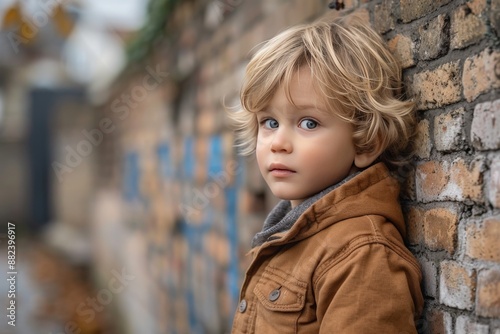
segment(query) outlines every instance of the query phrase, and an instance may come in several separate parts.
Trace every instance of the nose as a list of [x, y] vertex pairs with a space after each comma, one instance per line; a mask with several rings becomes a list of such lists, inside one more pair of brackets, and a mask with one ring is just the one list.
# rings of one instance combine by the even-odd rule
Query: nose
[[292, 140], [289, 133], [288, 134], [285, 128], [286, 127], [279, 127], [274, 133], [271, 143], [270, 148], [272, 152], [277, 153], [279, 152], [284, 153], [291, 153], [293, 150]]

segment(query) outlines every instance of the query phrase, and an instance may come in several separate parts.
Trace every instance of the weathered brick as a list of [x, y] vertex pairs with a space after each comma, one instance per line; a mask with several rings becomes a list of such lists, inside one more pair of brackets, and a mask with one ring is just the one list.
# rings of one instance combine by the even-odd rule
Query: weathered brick
[[422, 282], [424, 295], [434, 298], [437, 297], [437, 267], [435, 262], [424, 259], [419, 259], [419, 263], [420, 263], [423, 276], [423, 280]]
[[376, 5], [374, 12], [374, 26], [375, 30], [382, 34], [394, 29], [395, 23], [394, 13], [393, 6], [393, 0], [383, 0], [382, 3]]
[[451, 28], [450, 32], [451, 36], [451, 49], [460, 49], [480, 41], [486, 33], [486, 23], [481, 17], [486, 5], [486, 0], [474, 0], [456, 9], [452, 14], [451, 21]]
[[434, 119], [434, 140], [435, 146], [438, 151], [454, 151], [463, 148], [465, 141], [464, 118], [465, 112], [465, 108], [460, 108], [438, 116]]
[[481, 150], [496, 149], [500, 148], [500, 99], [492, 102], [486, 102], [478, 104], [475, 107], [471, 130], [471, 140], [475, 148]]
[[459, 75], [459, 61], [447, 63], [433, 70], [420, 72], [413, 76], [413, 83], [408, 89], [415, 95], [417, 104], [417, 109], [423, 110], [436, 108], [456, 102], [461, 99], [461, 92], [462, 88]]
[[476, 259], [499, 262], [500, 264], [500, 216], [496, 216], [485, 219], [482, 223], [472, 223], [467, 226], [465, 233], [465, 238], [466, 246], [465, 253], [470, 257]]
[[415, 65], [415, 62], [413, 53], [414, 45], [410, 38], [406, 36], [398, 34], [395, 37], [388, 41], [387, 45], [389, 49], [400, 63], [403, 68], [407, 68]]
[[449, 17], [445, 14], [441, 14], [436, 18], [420, 27], [419, 30], [420, 40], [419, 55], [420, 59], [429, 60], [437, 58], [443, 55], [448, 51], [449, 43]]
[[442, 6], [450, 2], [452, 0], [422, 0], [418, 1], [410, 0], [400, 0], [401, 16], [403, 22], [409, 22], [421, 17], [427, 14], [432, 12]]
[[451, 206], [448, 208], [436, 208], [426, 211], [424, 217], [424, 225], [425, 243], [430, 250], [445, 250], [450, 254], [454, 253], [455, 249], [457, 233], [457, 228], [459, 217], [459, 208], [456, 206]]
[[440, 266], [441, 270], [440, 279], [440, 302], [448, 306], [461, 309], [472, 310], [474, 303], [474, 293], [476, 285], [476, 276], [475, 271], [464, 267], [457, 262], [449, 261], [443, 261]]
[[482, 172], [484, 168], [484, 158], [476, 158], [469, 164], [460, 157], [450, 163], [446, 161], [430, 161], [417, 166], [416, 175], [416, 179], [417, 201], [426, 202], [445, 200], [456, 200], [458, 201], [471, 200], [475, 202], [483, 202], [483, 193], [482, 189], [483, 181]]
[[500, 208], [500, 157], [496, 157], [498, 158], [493, 159], [490, 165], [490, 177], [488, 185], [488, 198], [490, 203], [496, 208]]
[[475, 322], [471, 321], [470, 317], [463, 315], [461, 315], [457, 317], [456, 322], [456, 329], [455, 334], [488, 334], [489, 330], [489, 326]]
[[492, 28], [496, 31], [497, 36], [500, 36], [500, 0], [492, 0], [491, 3], [490, 19]]
[[420, 208], [411, 206], [406, 214], [407, 228], [407, 239], [408, 243], [412, 245], [416, 245], [422, 243], [424, 239], [424, 211]]
[[464, 89], [464, 95], [469, 102], [474, 100], [480, 95], [489, 91], [494, 88], [500, 88], [500, 51], [490, 49], [486, 49], [479, 54], [468, 58], [467, 58], [464, 63], [463, 69], [462, 82]]
[[433, 309], [428, 312], [424, 320], [425, 324], [423, 327], [425, 333], [440, 334], [453, 334], [452, 326], [453, 324], [453, 320], [450, 314], [442, 310], [437, 309]]
[[426, 159], [430, 157], [432, 146], [431, 140], [430, 138], [429, 121], [424, 119], [418, 123], [417, 128], [417, 133], [414, 144], [415, 148], [415, 153], [419, 158]]
[[492, 269], [487, 269], [485, 270], [481, 270], [478, 275], [477, 290], [476, 312], [479, 316], [500, 318], [500, 270]]

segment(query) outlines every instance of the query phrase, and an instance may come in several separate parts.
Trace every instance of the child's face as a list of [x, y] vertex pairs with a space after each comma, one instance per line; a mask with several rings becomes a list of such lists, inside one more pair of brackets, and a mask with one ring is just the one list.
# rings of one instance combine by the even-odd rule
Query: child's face
[[342, 180], [356, 170], [353, 163], [356, 153], [353, 141], [353, 130], [350, 124], [342, 120], [331, 112], [327, 113], [322, 100], [313, 89], [312, 80], [309, 68], [303, 67], [294, 76], [290, 85], [290, 91], [292, 99], [297, 107], [289, 102], [282, 87], [278, 89], [266, 110], [257, 114], [259, 125], [256, 150], [256, 156], [260, 171], [274, 195], [281, 199], [291, 200], [293, 208], [310, 196]]

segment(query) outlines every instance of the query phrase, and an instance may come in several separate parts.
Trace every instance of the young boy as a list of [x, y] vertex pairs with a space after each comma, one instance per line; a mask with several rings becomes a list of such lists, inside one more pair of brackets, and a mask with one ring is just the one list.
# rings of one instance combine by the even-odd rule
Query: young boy
[[387, 166], [394, 166], [413, 132], [413, 103], [400, 98], [401, 69], [378, 35], [359, 18], [349, 16], [328, 22], [318, 22], [289, 29], [266, 43], [255, 55], [248, 65], [241, 93], [242, 109], [233, 114], [243, 153], [255, 152], [260, 171], [275, 196], [282, 199], [267, 217], [262, 231], [253, 238], [251, 253], [253, 260], [246, 274], [233, 324], [232, 333], [416, 333], [415, 321], [424, 306], [420, 288], [421, 274], [416, 260], [404, 245], [405, 225], [398, 199], [399, 191], [398, 182], [390, 176]]

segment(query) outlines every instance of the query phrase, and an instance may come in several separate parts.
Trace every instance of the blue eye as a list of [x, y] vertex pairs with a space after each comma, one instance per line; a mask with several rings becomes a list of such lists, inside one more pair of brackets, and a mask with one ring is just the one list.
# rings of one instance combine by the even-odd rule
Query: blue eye
[[279, 124], [276, 120], [272, 119], [266, 119], [264, 122], [264, 126], [267, 128], [278, 128]]
[[308, 130], [316, 128], [318, 126], [318, 122], [315, 121], [311, 119], [305, 119], [300, 122], [300, 127]]

